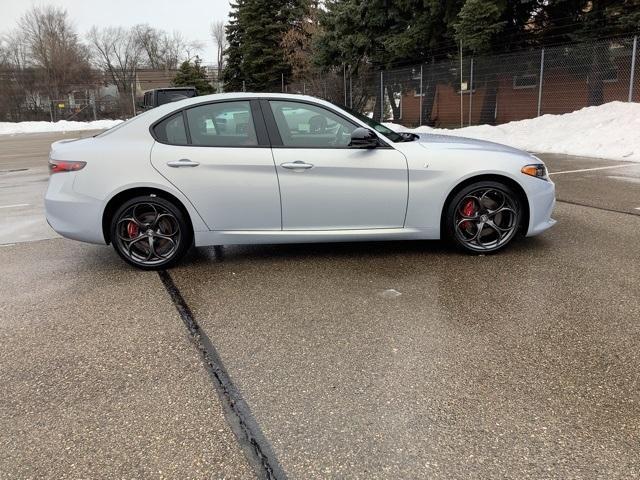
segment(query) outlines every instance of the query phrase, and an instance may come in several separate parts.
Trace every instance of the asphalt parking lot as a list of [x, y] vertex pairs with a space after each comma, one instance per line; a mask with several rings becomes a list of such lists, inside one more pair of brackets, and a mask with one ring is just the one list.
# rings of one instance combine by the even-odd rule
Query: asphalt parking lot
[[0, 138], [0, 255], [0, 478], [129, 478], [148, 477], [223, 478], [637, 478], [640, 474], [640, 254], [637, 241], [640, 224], [640, 164], [542, 154], [558, 187], [557, 225], [541, 236], [521, 241], [499, 255], [471, 256], [458, 253], [439, 242], [256, 246], [198, 249], [167, 275], [128, 268], [109, 247], [91, 246], [59, 238], [43, 222], [42, 196], [46, 187], [48, 144], [63, 135], [39, 134]]

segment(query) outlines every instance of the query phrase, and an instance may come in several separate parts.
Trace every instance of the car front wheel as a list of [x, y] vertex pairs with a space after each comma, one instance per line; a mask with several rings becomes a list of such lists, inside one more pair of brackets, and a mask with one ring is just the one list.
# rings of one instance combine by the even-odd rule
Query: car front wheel
[[493, 181], [482, 181], [468, 185], [456, 194], [448, 205], [445, 218], [447, 234], [459, 247], [466, 251], [486, 253], [498, 251], [510, 243], [517, 234], [522, 218], [522, 201], [517, 193], [507, 185]]
[[173, 265], [187, 252], [192, 242], [192, 231], [186, 217], [181, 210], [168, 200], [152, 195], [146, 195], [127, 200], [115, 213], [111, 222], [111, 237], [114, 248], [123, 259], [130, 264], [144, 270], [157, 270], [167, 268]]

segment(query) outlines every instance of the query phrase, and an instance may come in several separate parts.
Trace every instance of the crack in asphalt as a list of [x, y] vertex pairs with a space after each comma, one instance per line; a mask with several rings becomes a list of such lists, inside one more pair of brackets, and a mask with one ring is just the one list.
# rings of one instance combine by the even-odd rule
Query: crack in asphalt
[[206, 368], [213, 382], [224, 410], [226, 419], [246, 457], [260, 479], [281, 480], [288, 478], [278, 461], [272, 448], [266, 439], [248, 406], [227, 372], [217, 351], [206, 334], [200, 327], [169, 273], [165, 270], [158, 272], [159, 276], [187, 329], [193, 342], [200, 352], [204, 361]]
[[556, 198], [556, 202], [585, 207], [604, 211], [629, 215], [637, 217], [639, 215], [635, 213], [627, 211], [614, 209], [612, 208], [600, 207], [583, 203], [566, 200]]

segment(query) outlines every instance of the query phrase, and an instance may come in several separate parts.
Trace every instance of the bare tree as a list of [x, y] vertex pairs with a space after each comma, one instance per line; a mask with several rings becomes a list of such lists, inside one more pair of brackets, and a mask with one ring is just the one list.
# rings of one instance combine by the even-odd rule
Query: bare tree
[[86, 84], [91, 76], [88, 49], [80, 43], [78, 37], [68, 17], [66, 10], [51, 5], [43, 7], [34, 7], [25, 13], [18, 22], [21, 42], [25, 49], [16, 51], [15, 55], [21, 56], [20, 62], [24, 62], [28, 59], [35, 67], [39, 67], [43, 72], [45, 88], [50, 99], [59, 98], [63, 95], [69, 93], [79, 84]]
[[136, 29], [125, 29], [121, 27], [107, 27], [100, 29], [95, 26], [88, 32], [88, 37], [93, 53], [93, 59], [96, 66], [106, 72], [113, 83], [118, 88], [123, 106], [130, 101], [131, 93], [135, 91], [135, 72], [140, 66], [143, 55], [143, 48], [140, 44]]
[[19, 30], [14, 30], [0, 37], [0, 120], [8, 120], [20, 121], [23, 117], [24, 112], [27, 108], [27, 96], [34, 89], [33, 68], [29, 68], [27, 47], [23, 36]]
[[[189, 62], [197, 57], [199, 52], [203, 51], [204, 45], [201, 41], [195, 40], [188, 40], [190, 41], [185, 41], [182, 47], [183, 61], [189, 61]], [[174, 36], [177, 35], [181, 35], [177, 32], [174, 32]]]
[[222, 78], [222, 71], [224, 67], [225, 53], [224, 53], [227, 47], [226, 29], [226, 25], [224, 21], [216, 21], [211, 24], [210, 29], [211, 35], [217, 50], [217, 76], [218, 80]]
[[144, 54], [144, 64], [149, 67], [154, 69], [173, 70], [177, 69], [178, 65], [185, 56], [191, 57], [191, 52], [197, 50], [201, 49], [201, 45], [197, 42], [186, 41], [180, 32], [176, 31], [170, 34], [163, 30], [154, 28], [146, 24], [142, 24], [134, 27], [139, 42]]

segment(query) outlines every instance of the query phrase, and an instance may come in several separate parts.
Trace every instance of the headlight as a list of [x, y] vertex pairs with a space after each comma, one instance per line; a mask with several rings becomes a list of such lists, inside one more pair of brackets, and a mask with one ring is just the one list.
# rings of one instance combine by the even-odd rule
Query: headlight
[[521, 172], [528, 175], [545, 180], [548, 180], [547, 171], [545, 165], [541, 163], [537, 164], [533, 164], [522, 167]]

